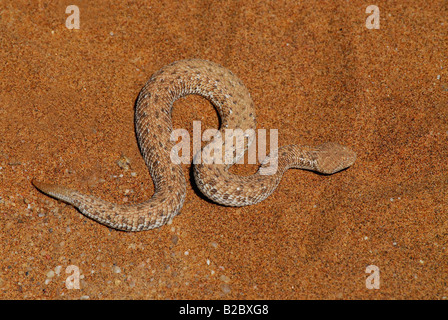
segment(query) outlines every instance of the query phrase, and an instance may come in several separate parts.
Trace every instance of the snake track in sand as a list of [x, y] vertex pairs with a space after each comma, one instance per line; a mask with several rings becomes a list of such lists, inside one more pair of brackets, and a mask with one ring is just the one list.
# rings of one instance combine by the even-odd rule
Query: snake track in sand
[[[32, 181], [33, 185], [44, 193], [71, 204], [79, 209], [81, 213], [109, 227], [129, 231], [141, 231], [160, 227], [180, 212], [186, 195], [186, 182], [180, 164], [174, 164], [169, 155], [175, 143], [169, 140], [172, 131], [171, 112], [174, 101], [189, 94], [197, 94], [209, 100], [216, 108], [221, 119], [220, 134], [225, 138], [225, 129], [255, 130], [256, 124], [254, 104], [247, 89], [233, 73], [220, 65], [204, 60], [195, 59], [177, 61], [162, 68], [152, 76], [142, 89], [138, 97], [135, 108], [135, 122], [137, 137], [143, 157], [153, 179], [155, 192], [150, 199], [142, 203], [125, 205], [114, 204], [89, 195], [85, 195], [65, 187], [36, 180]], [[329, 142], [315, 147], [294, 145], [280, 147], [275, 158], [278, 164], [276, 172], [270, 175], [260, 174], [260, 170], [268, 163], [264, 160], [258, 172], [249, 176], [238, 176], [227, 171], [232, 164], [204, 164], [212, 162], [204, 161], [194, 165], [195, 182], [202, 193], [215, 202], [226, 206], [243, 206], [257, 203], [268, 197], [277, 187], [285, 171], [291, 168], [311, 170], [327, 174], [331, 174], [346, 168], [354, 163], [356, 154], [347, 147]], [[244, 143], [244, 149], [232, 148], [234, 163], [243, 156], [255, 136], [250, 136]], [[203, 148], [211, 148], [211, 143]]]

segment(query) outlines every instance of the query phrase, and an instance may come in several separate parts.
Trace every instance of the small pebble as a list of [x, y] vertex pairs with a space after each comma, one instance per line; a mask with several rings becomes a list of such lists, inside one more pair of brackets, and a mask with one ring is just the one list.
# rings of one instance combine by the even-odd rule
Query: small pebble
[[113, 272], [119, 274], [117, 273], [121, 273], [121, 268], [117, 266], [114, 266], [113, 268]]
[[62, 266], [60, 265], [56, 267], [54, 271], [56, 275], [59, 275], [62, 268]]
[[217, 248], [218, 246], [217, 242], [213, 241], [211, 241], [210, 244], [213, 248]]
[[231, 290], [229, 285], [225, 283], [221, 285], [222, 292], [225, 294], [231, 293], [230, 292]]
[[122, 155], [118, 161], [116, 162], [118, 166], [124, 170], [129, 170], [130, 166], [130, 161], [126, 156]]

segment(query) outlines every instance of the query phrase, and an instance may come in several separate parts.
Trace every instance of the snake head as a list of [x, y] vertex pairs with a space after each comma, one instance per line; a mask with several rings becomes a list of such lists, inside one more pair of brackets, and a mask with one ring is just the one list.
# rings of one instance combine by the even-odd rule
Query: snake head
[[316, 151], [317, 156], [316, 163], [316, 171], [325, 174], [332, 174], [347, 168], [351, 166], [355, 162], [356, 158], [356, 153], [348, 147], [332, 142], [328, 142], [317, 146]]

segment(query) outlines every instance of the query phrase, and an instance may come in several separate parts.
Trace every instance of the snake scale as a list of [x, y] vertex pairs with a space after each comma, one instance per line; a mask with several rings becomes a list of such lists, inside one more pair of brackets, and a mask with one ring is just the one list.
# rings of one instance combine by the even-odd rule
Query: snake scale
[[[139, 231], [152, 229], [162, 226], [179, 213], [185, 200], [186, 190], [186, 181], [180, 164], [173, 163], [169, 155], [175, 143], [170, 139], [172, 128], [171, 114], [173, 103], [179, 98], [192, 94], [199, 95], [209, 100], [218, 111], [221, 121], [219, 132], [224, 138], [228, 129], [240, 129], [244, 132], [250, 132], [256, 128], [256, 121], [254, 104], [247, 89], [235, 74], [222, 66], [206, 60], [192, 59], [176, 61], [164, 67], [152, 75], [140, 92], [135, 107], [135, 125], [137, 137], [141, 152], [154, 183], [154, 194], [149, 200], [135, 204], [116, 204], [61, 186], [33, 179], [32, 184], [43, 193], [66, 202], [78, 208], [81, 213], [111, 228], [128, 231]], [[244, 147], [230, 149], [233, 163], [212, 162], [223, 154], [209, 152], [202, 162], [194, 165], [194, 179], [201, 192], [214, 202], [228, 206], [243, 206], [255, 204], [267, 198], [277, 187], [285, 171], [291, 168], [305, 169], [327, 174], [335, 173], [352, 165], [357, 155], [348, 147], [330, 142], [314, 147], [309, 146], [291, 145], [280, 147], [276, 153], [267, 157], [255, 174], [248, 176], [239, 176], [228, 171], [229, 167], [243, 156], [254, 137], [250, 133], [244, 141]], [[267, 167], [268, 161], [277, 160], [277, 169], [269, 174], [261, 174], [260, 170]], [[209, 142], [202, 151], [224, 144], [225, 139]]]

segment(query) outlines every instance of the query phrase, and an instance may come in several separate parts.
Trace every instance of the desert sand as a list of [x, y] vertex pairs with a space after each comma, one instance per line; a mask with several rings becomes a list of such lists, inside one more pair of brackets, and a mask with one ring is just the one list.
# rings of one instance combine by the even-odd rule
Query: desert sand
[[[447, 51], [448, 7], [446, 1], [376, 1], [178, 1], [3, 1], [0, 5], [0, 299], [427, 299], [448, 299], [448, 79]], [[32, 177], [54, 182], [118, 203], [135, 203], [150, 198], [154, 189], [138, 147], [134, 129], [134, 106], [138, 93], [151, 74], [172, 61], [189, 58], [209, 59], [230, 69], [246, 84], [256, 105], [258, 128], [279, 129], [279, 145], [294, 143], [314, 145], [331, 140], [351, 147], [358, 155], [355, 165], [330, 177], [300, 170], [289, 170], [275, 193], [260, 204], [239, 208], [224, 207], [206, 200], [188, 179], [187, 197], [180, 215], [159, 229], [135, 233], [112, 230], [86, 217], [71, 206], [39, 193], [31, 184]], [[219, 121], [213, 106], [204, 98], [189, 96], [174, 103], [173, 127], [191, 130], [193, 120], [202, 120], [202, 128], [218, 128]], [[80, 29], [68, 29], [66, 7], [75, 3], [80, 11]], [[373, 3], [379, 8], [379, 29], [368, 28], [366, 8]], [[367, 266], [375, 266], [379, 272], [379, 289], [367, 287]], [[79, 289], [67, 287], [67, 278], [74, 274], [70, 266], [79, 271]], [[255, 165], [238, 165], [231, 170], [242, 175], [254, 172]], [[184, 165], [184, 173], [190, 178], [191, 165]]]

